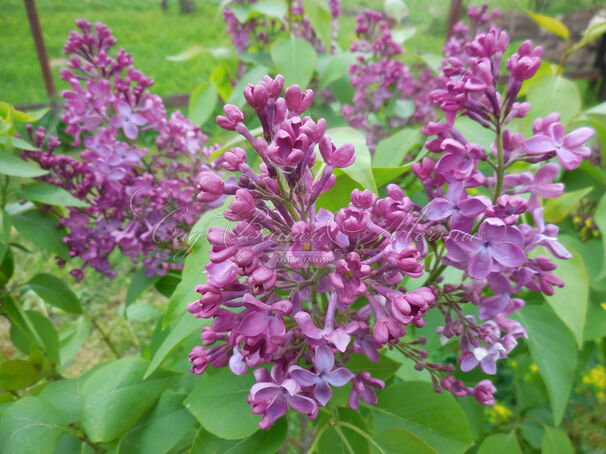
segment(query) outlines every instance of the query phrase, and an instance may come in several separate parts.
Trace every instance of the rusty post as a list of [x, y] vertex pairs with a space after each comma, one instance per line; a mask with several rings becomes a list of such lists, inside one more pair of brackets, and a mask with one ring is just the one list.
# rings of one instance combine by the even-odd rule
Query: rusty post
[[38, 16], [34, 0], [24, 0], [29, 22], [37, 53], [39, 62], [43, 76], [46, 89], [48, 95], [51, 100], [55, 97], [56, 92], [46, 50]]
[[462, 14], [462, 0], [451, 0], [451, 5], [448, 19], [447, 34], [446, 41], [448, 41], [452, 35], [454, 26], [460, 19]]

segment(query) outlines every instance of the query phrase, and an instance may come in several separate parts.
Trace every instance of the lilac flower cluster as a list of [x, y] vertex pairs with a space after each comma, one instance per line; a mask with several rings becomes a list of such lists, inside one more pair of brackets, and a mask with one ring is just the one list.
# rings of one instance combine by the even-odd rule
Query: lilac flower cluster
[[[289, 3], [290, 10], [282, 22], [277, 19], [260, 15], [256, 15], [241, 22], [234, 12], [234, 8], [243, 8], [255, 4], [258, 0], [235, 0], [224, 8], [224, 20], [227, 26], [227, 32], [232, 36], [232, 43], [239, 52], [257, 51], [266, 49], [273, 40], [276, 34], [287, 29], [286, 25], [293, 34], [306, 40], [319, 52], [332, 52], [334, 47], [330, 49], [325, 49], [324, 45], [315, 32], [304, 11], [303, 0], [295, 0]], [[332, 21], [332, 41], [336, 42], [338, 30], [338, 19], [340, 15], [340, 0], [329, 0], [328, 5]]]
[[[465, 46], [461, 55], [448, 58], [439, 77], [440, 88], [432, 92], [431, 98], [444, 114], [444, 122], [430, 122], [424, 128], [425, 134], [437, 136], [426, 144], [436, 158], [427, 157], [413, 165], [413, 170], [423, 183], [429, 202], [423, 211], [429, 222], [424, 226], [429, 231], [448, 232], [443, 243], [431, 242], [429, 246], [441, 260], [435, 260], [427, 281], [437, 298], [436, 306], [444, 316], [444, 325], [438, 328], [444, 343], [457, 337], [460, 341], [459, 366], [464, 372], [480, 367], [486, 374], [496, 374], [496, 361], [506, 357], [517, 344], [517, 339], [527, 335], [522, 325], [507, 317], [523, 307], [525, 301], [515, 296], [525, 289], [551, 295], [555, 286], [562, 286], [563, 282], [552, 273], [556, 266], [549, 257], [535, 253], [540, 246], [559, 259], [570, 258], [570, 254], [558, 241], [558, 226], [545, 224], [540, 200], [558, 197], [563, 191], [563, 185], [554, 182], [562, 167], [572, 171], [591, 151], [585, 144], [593, 136], [593, 130], [583, 127], [566, 134], [557, 114], [533, 121], [533, 137], [527, 138], [510, 128], [511, 119], [527, 117], [531, 105], [517, 100], [522, 83], [533, 76], [540, 66], [542, 50], [526, 40], [506, 62], [507, 74], [500, 73], [503, 55], [510, 41], [507, 34], [493, 26], [485, 33], [479, 33]], [[456, 118], [465, 115], [494, 133], [495, 141], [489, 149], [468, 141], [457, 129]], [[477, 385], [475, 391], [465, 387], [462, 382], [447, 377], [440, 385], [458, 395], [472, 394], [487, 403], [493, 402], [494, 387], [487, 380]], [[444, 282], [440, 275], [447, 266], [462, 270], [461, 283]], [[478, 306], [477, 317], [464, 310], [466, 302]], [[532, 164], [557, 158], [560, 164], [548, 163], [537, 169]], [[520, 173], [507, 172], [513, 164], [525, 170]], [[499, 91], [499, 82], [505, 76], [505, 88]]]
[[[45, 151], [25, 152], [24, 156], [37, 162], [51, 173], [40, 179], [59, 186], [89, 204], [84, 208], [70, 208], [67, 213], [58, 213], [68, 234], [65, 238], [71, 256], [82, 258], [82, 266], [70, 272], [80, 280], [87, 265], [110, 277], [114, 275], [108, 257], [116, 248], [134, 261], [142, 260], [149, 275], [165, 274], [168, 269], [179, 265], [169, 263], [171, 251], [180, 247], [183, 235], [202, 212], [212, 205], [196, 199], [195, 192], [199, 174], [214, 170], [208, 159], [215, 148], [204, 146], [208, 138], [179, 112], [167, 117], [162, 99], [147, 90], [154, 82], [134, 67], [132, 57], [121, 48], [113, 58], [109, 53], [116, 42], [110, 30], [103, 24], [92, 25], [84, 20], [77, 20], [81, 33], [72, 32], [65, 46], [65, 53], [72, 56], [68, 63], [69, 69], [62, 70], [62, 77], [72, 88], [62, 93], [65, 100], [63, 120], [66, 124], [65, 132], [73, 137], [73, 146], [83, 146], [78, 158], [54, 153], [59, 143], [56, 138], [50, 138]], [[155, 145], [158, 151], [150, 153], [136, 141], [144, 131], [153, 131], [156, 135]], [[42, 128], [31, 135], [42, 149], [46, 133]]]
[[[351, 192], [351, 204], [335, 213], [316, 207], [319, 196], [330, 189], [335, 182], [334, 170], [350, 166], [355, 160], [353, 145], [348, 144], [336, 147], [326, 133], [326, 122], [302, 115], [312, 102], [313, 92], [294, 86], [287, 88], [282, 98], [283, 77], [277, 76], [247, 87], [244, 92], [248, 104], [254, 109], [263, 129], [262, 137], [255, 137], [244, 123], [244, 114], [234, 105], [225, 105], [225, 115], [217, 117], [219, 127], [236, 131], [246, 138], [262, 162], [257, 173], [253, 170], [243, 149], [235, 148], [222, 155], [224, 170], [241, 173], [235, 183], [226, 183], [212, 173], [202, 178], [200, 198], [215, 201], [226, 195], [235, 195], [224, 216], [235, 223], [232, 229], [211, 228], [208, 233], [211, 250], [206, 283], [197, 287], [201, 298], [187, 307], [195, 317], [213, 319], [212, 325], [202, 328], [202, 346], [195, 347], [190, 355], [193, 373], [201, 374], [209, 367], [229, 366], [234, 374], [244, 374], [253, 367], [257, 382], [251, 389], [249, 399], [253, 413], [263, 415], [260, 426], [267, 429], [290, 408], [314, 418], [332, 397], [332, 388], [352, 383], [349, 405], [357, 409], [361, 399], [372, 405], [378, 400], [373, 389], [383, 388], [384, 383], [366, 371], [356, 374], [346, 367], [352, 354], [362, 354], [372, 361], [379, 361], [379, 349], [386, 344], [419, 351], [413, 346], [423, 341], [403, 342], [407, 326], [424, 326], [423, 317], [435, 302], [434, 293], [426, 286], [410, 291], [398, 286], [406, 275], [415, 278], [423, 275], [422, 252], [409, 239], [415, 225], [409, 214], [416, 207], [395, 184], [387, 186], [387, 197], [380, 199], [368, 190]], [[271, 372], [262, 366], [272, 364]]]
[[[429, 67], [421, 66], [416, 76], [410, 67], [403, 64], [397, 57], [404, 52], [402, 48], [392, 37], [390, 20], [380, 12], [367, 10], [357, 18], [356, 34], [359, 40], [352, 44], [351, 51], [358, 53], [357, 60], [350, 68], [351, 82], [355, 90], [351, 105], [347, 104], [342, 107], [343, 115], [353, 127], [364, 130], [367, 135], [367, 143], [372, 151], [376, 146], [377, 142], [389, 135], [390, 131], [410, 124], [426, 122], [433, 118], [433, 109], [429, 97], [430, 91], [437, 87], [434, 75]], [[412, 113], [407, 117], [397, 107], [399, 102], [409, 100], [414, 106]]]

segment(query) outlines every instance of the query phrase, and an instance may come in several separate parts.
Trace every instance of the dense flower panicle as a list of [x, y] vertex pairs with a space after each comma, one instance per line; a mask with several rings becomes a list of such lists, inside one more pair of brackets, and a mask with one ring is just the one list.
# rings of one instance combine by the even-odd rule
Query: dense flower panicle
[[[427, 95], [435, 86], [435, 77], [429, 67], [421, 67], [415, 77], [415, 70], [403, 64], [397, 57], [404, 52], [402, 47], [393, 39], [390, 20], [379, 11], [365, 10], [357, 19], [356, 34], [359, 40], [352, 44], [351, 51], [357, 53], [356, 62], [352, 64], [349, 71], [355, 92], [351, 105], [345, 104], [341, 112], [352, 126], [363, 129], [367, 134], [367, 143], [373, 151], [377, 142], [388, 134], [386, 127], [390, 130], [414, 123], [423, 122], [433, 118], [433, 111]], [[403, 115], [402, 110], [409, 110], [405, 102], [412, 103], [410, 115]]]
[[[557, 267], [549, 257], [534, 253], [539, 246], [559, 259], [571, 258], [570, 254], [558, 241], [558, 227], [544, 222], [541, 200], [562, 195], [564, 185], [554, 182], [561, 170], [557, 163], [547, 163], [537, 169], [531, 164], [556, 158], [567, 171], [575, 168], [591, 153], [586, 144], [594, 131], [585, 127], [566, 133], [557, 113], [533, 122], [533, 137], [528, 138], [507, 128], [510, 120], [527, 116], [531, 105], [517, 100], [523, 80], [531, 78], [540, 66], [542, 50], [526, 40], [506, 63], [507, 74], [500, 74], [501, 61], [509, 43], [508, 34], [492, 25], [487, 32], [478, 33], [462, 47], [455, 37], [446, 48], [448, 54], [439, 77], [440, 87], [431, 93], [432, 101], [443, 111], [444, 121], [427, 123], [424, 128], [424, 134], [437, 136], [426, 144], [435, 158], [427, 157], [413, 164], [413, 171], [421, 180], [429, 200], [423, 212], [429, 221], [428, 230], [451, 229], [444, 241], [443, 259], [430, 274], [431, 287], [437, 298], [436, 306], [444, 315], [444, 324], [437, 329], [445, 343], [458, 337], [460, 344], [459, 368], [465, 372], [478, 367], [486, 374], [496, 374], [498, 360], [505, 358], [526, 334], [523, 325], [507, 317], [524, 306], [524, 300], [515, 296], [525, 289], [552, 295], [554, 286], [565, 284], [551, 272]], [[489, 149], [468, 141], [455, 127], [455, 119], [461, 115], [467, 116], [495, 134], [495, 141]], [[492, 404], [495, 387], [485, 379], [471, 389], [447, 377], [440, 385], [457, 395], [471, 394], [481, 403]], [[445, 266], [457, 268], [464, 273], [460, 283], [445, 282], [437, 276]], [[484, 8], [474, 13], [476, 22], [481, 25], [494, 17]], [[527, 170], [520, 173], [508, 173], [507, 169], [514, 163], [526, 163]], [[466, 303], [478, 305], [477, 315], [462, 311]], [[499, 80], [506, 79], [504, 90], [499, 90]]]
[[[378, 361], [380, 347], [401, 342], [408, 325], [424, 326], [423, 318], [436, 301], [433, 292], [425, 286], [409, 292], [399, 286], [405, 276], [419, 277], [423, 272], [424, 243], [411, 240], [418, 228], [410, 210], [418, 208], [395, 184], [387, 187], [387, 197], [380, 199], [369, 191], [354, 190], [348, 206], [334, 213], [317, 208], [318, 197], [334, 184], [334, 169], [350, 166], [356, 160], [352, 144], [336, 146], [326, 133], [326, 121], [303, 116], [312, 99], [313, 93], [295, 86], [287, 88], [282, 98], [283, 77], [277, 76], [247, 87], [243, 93], [262, 124], [263, 136], [255, 137], [244, 123], [244, 115], [236, 106], [226, 105], [216, 122], [224, 129], [237, 131], [245, 137], [262, 161], [257, 173], [249, 166], [244, 150], [236, 148], [225, 153], [222, 162], [225, 170], [241, 172], [235, 184], [222, 183], [208, 175], [198, 197], [209, 200], [223, 195], [235, 195], [224, 216], [235, 223], [232, 229], [211, 228], [208, 234], [211, 250], [206, 283], [197, 287], [201, 298], [189, 305], [189, 311], [198, 317], [214, 319], [212, 324], [202, 330], [202, 347], [195, 347], [190, 356], [193, 372], [202, 373], [208, 366], [221, 367], [228, 364], [234, 374], [243, 374], [253, 367], [257, 381], [248, 397], [254, 413], [264, 415], [260, 427], [267, 428], [290, 408], [313, 417], [332, 398], [332, 388], [352, 383], [350, 405], [356, 409], [361, 399], [370, 404], [376, 403], [375, 389], [381, 389], [385, 383], [366, 372], [355, 374], [346, 367], [352, 353], [365, 355], [372, 361]], [[271, 365], [271, 375], [264, 366]]]
[[[82, 147], [78, 159], [53, 152], [59, 144], [56, 138], [51, 137], [45, 150], [23, 153], [27, 158], [37, 161], [41, 167], [50, 171], [42, 180], [62, 187], [89, 205], [82, 209], [70, 208], [68, 213], [61, 217], [61, 224], [69, 231], [65, 239], [71, 256], [83, 259], [82, 267], [71, 271], [74, 276], [81, 279], [84, 267], [89, 266], [110, 277], [114, 274], [109, 262], [109, 256], [116, 248], [134, 261], [142, 260], [149, 275], [163, 274], [178, 264], [170, 264], [171, 251], [181, 247], [184, 234], [203, 211], [221, 200], [197, 200], [195, 190], [201, 176], [215, 171], [208, 159], [214, 148], [204, 145], [208, 138], [178, 111], [168, 118], [162, 99], [148, 91], [153, 81], [136, 69], [131, 56], [121, 49], [112, 57], [111, 51], [116, 42], [110, 30], [103, 24], [92, 25], [84, 20], [77, 20], [81, 32], [72, 32], [65, 46], [65, 53], [72, 56], [68, 63], [69, 69], [62, 70], [62, 77], [72, 88], [63, 93], [65, 104], [63, 118], [67, 133], [74, 137], [73, 145]], [[139, 135], [152, 130], [156, 135], [156, 151], [151, 153], [137, 143]], [[42, 149], [46, 132], [41, 128], [32, 137]]]
[[332, 45], [330, 49], [326, 49], [320, 38], [316, 34], [305, 12], [302, 0], [296, 0], [289, 2], [290, 10], [282, 21], [275, 18], [259, 15], [241, 20], [235, 12], [236, 8], [243, 9], [254, 7], [258, 0], [235, 0], [223, 9], [228, 34], [232, 36], [232, 43], [239, 52], [259, 51], [268, 47], [274, 40], [276, 34], [287, 29], [285, 24], [289, 24], [290, 30], [295, 36], [305, 39], [319, 52], [332, 53], [335, 49], [338, 30], [338, 19], [341, 13], [340, 6], [340, 0], [329, 0], [326, 11], [331, 15], [332, 31]]

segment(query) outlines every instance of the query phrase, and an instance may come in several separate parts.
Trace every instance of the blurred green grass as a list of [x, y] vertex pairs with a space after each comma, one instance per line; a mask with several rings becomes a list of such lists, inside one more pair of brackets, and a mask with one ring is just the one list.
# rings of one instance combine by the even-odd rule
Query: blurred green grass
[[[59, 77], [59, 71], [64, 64], [63, 46], [70, 30], [75, 28], [74, 19], [84, 18], [92, 22], [103, 22], [111, 28], [120, 45], [133, 55], [137, 67], [156, 81], [154, 91], [161, 95], [191, 92], [196, 86], [207, 79], [215, 63], [207, 58], [199, 58], [183, 63], [166, 62], [166, 56], [177, 54], [193, 44], [200, 43], [210, 46], [227, 44], [222, 17], [218, 12], [218, 1], [197, 1], [197, 12], [185, 15], [179, 15], [177, 0], [169, 0], [169, 11], [162, 11], [159, 1], [149, 0], [36, 0], [38, 12], [47, 50], [53, 71], [56, 86], [60, 90], [65, 86]], [[13, 104], [45, 103], [47, 99], [24, 5], [21, 0], [0, 0], [0, 99]]]
[[[168, 62], [165, 57], [181, 52], [196, 43], [210, 47], [230, 44], [225, 32], [222, 15], [219, 11], [220, 0], [196, 0], [197, 12], [180, 16], [177, 0], [169, 0], [169, 11], [162, 11], [159, 0], [37, 0], [36, 2], [49, 58], [53, 67], [55, 83], [59, 91], [66, 86], [59, 78], [59, 71], [66, 61], [62, 50], [69, 31], [75, 29], [74, 20], [81, 17], [93, 22], [102, 21], [113, 30], [119, 45], [132, 54], [137, 67], [155, 80], [154, 92], [162, 95], [188, 93], [201, 83], [206, 81], [215, 64], [212, 58], [207, 54], [182, 63]], [[22, 0], [0, 0], [0, 99], [13, 104], [25, 105], [48, 102], [24, 6]], [[405, 44], [407, 48], [437, 53], [443, 45], [445, 28], [450, 5], [450, 0], [407, 0], [410, 11], [407, 23], [417, 28], [417, 34]], [[342, 0], [343, 15], [340, 21], [340, 44], [345, 47], [354, 39], [355, 15], [365, 8], [381, 10], [384, 0]], [[562, 14], [575, 9], [605, 4], [606, 0], [549, 0], [543, 13], [553, 15]], [[504, 10], [532, 8], [534, 0], [490, 0], [490, 5]], [[465, 4], [481, 4], [482, 1], [465, 0]]]

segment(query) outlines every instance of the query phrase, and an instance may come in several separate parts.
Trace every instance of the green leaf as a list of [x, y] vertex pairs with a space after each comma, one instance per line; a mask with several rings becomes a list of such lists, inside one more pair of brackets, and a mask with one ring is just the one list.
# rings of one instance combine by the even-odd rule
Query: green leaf
[[17, 190], [16, 194], [23, 199], [46, 204], [62, 206], [83, 207], [88, 206], [85, 202], [76, 198], [64, 189], [58, 186], [52, 184], [41, 182], [36, 182], [24, 186]]
[[170, 390], [163, 393], [157, 403], [147, 414], [121, 437], [117, 450], [117, 454], [165, 454], [174, 447], [193, 425], [194, 419], [182, 404], [183, 396]]
[[[332, 419], [350, 424], [358, 428], [363, 433], [368, 435], [365, 437], [354, 429], [341, 424], [336, 424], [329, 427], [323, 434], [318, 443], [316, 454], [328, 453], [335, 454], [370, 454], [370, 448], [368, 438], [372, 439], [365, 421], [360, 412], [346, 407], [337, 407], [333, 412]], [[323, 415], [318, 422], [318, 426], [321, 427], [330, 422], [328, 418]]]
[[585, 114], [604, 115], [606, 115], [606, 102], [602, 102], [602, 103], [596, 105], [588, 109], [584, 112]]
[[208, 432], [203, 428], [200, 429], [191, 450], [190, 454], [273, 454], [279, 451], [285, 441], [287, 433], [287, 426], [285, 418], [280, 418], [269, 430], [262, 430], [255, 432], [252, 436], [238, 440], [228, 440], [217, 437]]
[[570, 36], [570, 32], [566, 25], [560, 21], [552, 17], [540, 14], [527, 10], [527, 13], [531, 19], [541, 27], [545, 29], [567, 41], [569, 40]]
[[93, 442], [108, 442], [117, 438], [131, 427], [156, 401], [160, 395], [174, 378], [163, 373], [143, 381], [143, 374], [148, 365], [147, 361], [133, 357], [126, 357], [108, 364], [100, 368], [85, 381], [82, 388], [82, 426], [89, 439]]
[[373, 167], [395, 167], [403, 165], [405, 156], [412, 150], [420, 148], [424, 140], [420, 128], [416, 127], [406, 127], [389, 137], [380, 141], [377, 145], [373, 159]]
[[38, 382], [42, 377], [39, 365], [31, 361], [25, 360], [11, 360], [0, 363], [0, 389], [9, 390], [16, 390], [28, 387]]
[[488, 436], [482, 442], [478, 450], [478, 454], [523, 454], [514, 432], [510, 432], [509, 434], [499, 433]]
[[332, 18], [331, 13], [325, 0], [303, 0], [303, 6], [305, 13], [305, 15], [309, 21], [316, 35], [322, 43], [325, 50], [330, 51], [332, 44]]
[[[28, 322], [30, 333], [33, 333], [32, 341], [42, 348], [47, 353], [50, 360], [58, 364], [60, 363], [60, 351], [58, 334], [54, 326], [50, 320], [40, 312], [32, 310], [27, 310], [25, 313], [26, 321]], [[27, 343], [29, 339], [24, 338], [22, 342]], [[38, 338], [41, 342], [35, 342]], [[19, 333], [24, 334], [27, 336], [28, 333]]]
[[211, 83], [203, 83], [194, 89], [189, 100], [189, 106], [188, 117], [195, 125], [202, 125], [210, 117], [216, 106], [218, 98], [217, 87]]
[[63, 368], [67, 367], [87, 340], [91, 330], [91, 321], [88, 317], [82, 316], [78, 318], [78, 319], [63, 327], [60, 334], [60, 348], [61, 364]]
[[200, 331], [205, 321], [199, 319], [188, 313], [182, 315], [180, 320], [171, 328], [166, 328], [170, 330], [168, 335], [155, 352], [146, 370], [144, 378], [146, 378], [150, 375], [159, 367], [169, 354], [173, 352], [184, 340], [197, 331]]
[[408, 431], [394, 428], [383, 431], [374, 438], [384, 451], [389, 454], [437, 454], [437, 451], [427, 444], [420, 438]]
[[579, 91], [575, 83], [561, 76], [546, 76], [535, 85], [529, 87], [527, 94], [527, 100], [532, 104], [531, 115], [525, 120], [529, 125], [533, 119], [539, 117], [544, 117], [553, 112], [559, 113], [563, 124], [568, 125], [581, 111], [582, 103]]
[[87, 375], [75, 379], [63, 380], [58, 380], [47, 383], [42, 389], [38, 395], [39, 398], [59, 410], [60, 414], [58, 420], [63, 425], [67, 425], [72, 424], [80, 420], [81, 414], [81, 393], [82, 385]]
[[380, 394], [378, 406], [373, 407], [375, 430], [380, 433], [388, 429], [401, 429], [409, 432], [419, 438], [436, 451], [440, 453], [450, 454], [463, 453], [473, 442], [471, 431], [466, 415], [451, 395], [435, 393], [430, 383], [415, 381], [393, 384]]
[[251, 373], [240, 376], [235, 375], [227, 368], [223, 368], [213, 375], [205, 374], [199, 377], [193, 390], [185, 400], [185, 405], [207, 431], [218, 437], [228, 439], [240, 439], [252, 435], [258, 428], [259, 416], [252, 414], [247, 399], [251, 387], [255, 382]]
[[126, 307], [133, 303], [136, 299], [144, 293], [146, 289], [147, 289], [156, 282], [159, 278], [158, 276], [150, 277], [147, 276], [144, 268], [140, 268], [133, 276], [127, 291], [125, 302]]
[[600, 232], [602, 240], [603, 254], [603, 258], [601, 271], [596, 279], [598, 280], [606, 277], [606, 194], [601, 197], [594, 215], [594, 220]]
[[606, 33], [606, 20], [603, 20], [594, 24], [585, 31], [580, 41], [575, 44], [570, 50], [569, 53], [575, 52], [575, 51], [597, 39], [601, 36]]
[[488, 149], [491, 147], [495, 139], [495, 133], [489, 129], [484, 127], [467, 116], [461, 116], [456, 119], [455, 124], [455, 129], [461, 133], [468, 141], [476, 143]]
[[52, 252], [65, 260], [69, 259], [68, 249], [66, 245], [63, 241], [63, 237], [67, 234], [65, 230], [57, 226], [59, 220], [49, 212], [42, 213], [34, 209], [18, 214], [12, 216], [13, 225], [22, 236], [38, 247]]
[[233, 104], [239, 107], [243, 107], [246, 101], [243, 94], [244, 88], [249, 84], [255, 84], [261, 80], [269, 71], [267, 67], [263, 66], [256, 66], [244, 74], [244, 75], [237, 83], [226, 102], [226, 104]]
[[[11, 136], [0, 136], [0, 145], [6, 145], [14, 149], [32, 151], [36, 151], [39, 149], [24, 140], [17, 137]], [[21, 175], [16, 175], [19, 176]]]
[[541, 446], [541, 450], [542, 454], [574, 454], [575, 450], [566, 432], [560, 428], [546, 426]]
[[82, 307], [78, 298], [67, 285], [64, 281], [50, 274], [44, 273], [39, 273], [32, 278], [26, 285], [40, 296], [46, 303], [68, 312], [79, 314], [83, 313]]
[[227, 199], [224, 205], [207, 212], [199, 219], [190, 232], [189, 239], [189, 249], [182, 251], [186, 256], [182, 273], [181, 281], [170, 298], [164, 318], [164, 326], [178, 319], [181, 315], [185, 313], [187, 305], [195, 300], [199, 299], [199, 294], [195, 292], [195, 287], [205, 282], [207, 277], [204, 266], [210, 262], [209, 258], [210, 244], [207, 237], [207, 233], [210, 227], [215, 227], [228, 228], [229, 222], [224, 218], [223, 213], [230, 199]]
[[411, 168], [407, 164], [406, 166], [394, 167], [373, 167], [372, 172], [376, 183], [378, 187], [382, 186], [393, 181], [393, 180], [401, 175], [405, 172]]
[[350, 194], [355, 189], [364, 189], [361, 185], [345, 174], [341, 174], [336, 177], [335, 185], [328, 191], [320, 195], [316, 204], [316, 209], [324, 208], [334, 213], [340, 209], [346, 207], [350, 202]]
[[219, 60], [223, 60], [231, 58], [235, 56], [235, 53], [233, 49], [228, 47], [212, 47], [208, 48], [201, 45], [193, 45], [184, 51], [176, 55], [166, 57], [167, 60], [175, 62], [181, 62], [189, 60], [197, 56], [205, 53], [209, 53], [215, 58]]
[[545, 205], [544, 213], [544, 217], [547, 222], [556, 223], [563, 220], [576, 209], [581, 200], [593, 190], [593, 187], [588, 187], [576, 191], [563, 193], [561, 196], [553, 199], [549, 199]]
[[[250, 5], [249, 6], [249, 11], [252, 12], [257, 12], [269, 17], [272, 17], [279, 20], [283, 20], [286, 15], [287, 11], [287, 6], [285, 1], [279, 0], [261, 0]], [[249, 12], [249, 18], [251, 16]]]
[[367, 146], [365, 136], [359, 131], [350, 127], [331, 128], [326, 132], [330, 137], [337, 148], [345, 144], [349, 143], [354, 145], [356, 158], [354, 163], [350, 166], [340, 170], [336, 174], [343, 172], [350, 176], [354, 180], [360, 183], [364, 189], [368, 189], [377, 194], [377, 186], [371, 168], [371, 156]]
[[181, 281], [181, 276], [180, 272], [170, 272], [164, 276], [160, 277], [154, 284], [155, 289], [160, 293], [166, 297], [170, 298]]
[[282, 74], [285, 80], [285, 86], [298, 85], [304, 90], [310, 81], [316, 66], [317, 55], [312, 45], [303, 39], [292, 36], [291, 37], [279, 39], [272, 45], [271, 52], [272, 59], [277, 73]]
[[393, 377], [402, 364], [395, 361], [384, 355], [380, 355], [379, 361], [375, 363], [371, 361], [364, 354], [352, 354], [347, 364], [348, 369], [355, 373], [366, 371], [370, 372], [372, 376], [380, 379], [386, 381]]
[[4, 454], [24, 454], [28, 453], [45, 454], [53, 454], [58, 438], [63, 434], [63, 428], [56, 423], [60, 418], [60, 414], [54, 407], [38, 398], [28, 396], [17, 401], [8, 408], [0, 420], [0, 451]]
[[554, 293], [550, 296], [545, 295], [545, 298], [561, 321], [565, 323], [575, 336], [579, 349], [581, 349], [584, 341], [583, 336], [589, 297], [589, 280], [587, 271], [582, 257], [579, 252], [565, 244], [574, 257], [568, 260], [553, 259], [558, 267], [553, 273], [565, 282], [564, 288], [554, 287]]
[[12, 222], [11, 217], [7, 211], [3, 209], [0, 209], [0, 242], [9, 243], [11, 239], [11, 232]]
[[30, 164], [14, 156], [4, 152], [0, 152], [0, 174], [5, 175], [30, 178], [37, 177], [47, 174], [49, 172], [36, 166]]
[[347, 76], [350, 68], [351, 64], [355, 62], [355, 54], [349, 52], [345, 52], [340, 54], [323, 56], [324, 58], [328, 59], [328, 63], [319, 71], [320, 89], [326, 88], [329, 84]]
[[384, 9], [387, 16], [397, 22], [401, 22], [403, 20], [409, 15], [409, 10], [405, 2], [401, 0], [384, 0]]
[[562, 419], [571, 391], [578, 354], [575, 338], [566, 326], [553, 312], [547, 305], [528, 305], [518, 313], [518, 317], [528, 332], [528, 343], [532, 359], [536, 363], [547, 388], [553, 415], [554, 424], [558, 425]]

